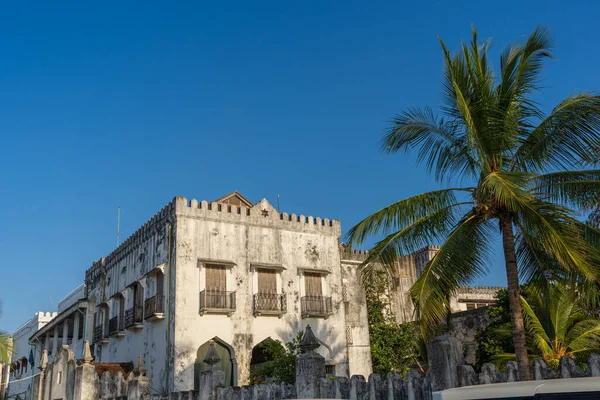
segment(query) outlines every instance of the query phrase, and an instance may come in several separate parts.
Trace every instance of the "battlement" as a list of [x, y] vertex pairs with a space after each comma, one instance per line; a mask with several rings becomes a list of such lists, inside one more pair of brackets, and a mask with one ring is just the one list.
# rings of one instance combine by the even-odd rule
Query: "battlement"
[[165, 206], [122, 243], [118, 246], [107, 256], [93, 262], [92, 266], [86, 270], [85, 283], [91, 283], [97, 281], [105, 272], [104, 267], [111, 264], [112, 261], [121, 259], [137, 248], [143, 242], [150, 236], [154, 234], [166, 224], [170, 220], [174, 217], [173, 211], [175, 206], [175, 201], [173, 200]]
[[467, 286], [463, 286], [458, 288], [456, 293], [459, 295], [461, 294], [476, 295], [493, 295], [495, 296], [498, 291], [504, 289], [504, 287], [498, 286], [479, 286], [471, 287]]
[[340, 243], [339, 247], [340, 251], [340, 256], [341, 260], [356, 261], [362, 261], [366, 260], [370, 252], [367, 250], [354, 249], [348, 246], [344, 243]]
[[251, 207], [213, 202], [209, 202], [205, 200], [199, 201], [196, 199], [189, 200], [184, 197], [176, 197], [175, 200], [177, 214], [185, 217], [215, 219], [226, 221], [248, 223], [252, 224], [279, 227], [284, 229], [327, 232], [331, 234], [335, 233], [339, 235], [340, 227], [339, 221], [334, 219], [332, 220], [325, 218], [284, 213], [280, 213], [265, 199]]

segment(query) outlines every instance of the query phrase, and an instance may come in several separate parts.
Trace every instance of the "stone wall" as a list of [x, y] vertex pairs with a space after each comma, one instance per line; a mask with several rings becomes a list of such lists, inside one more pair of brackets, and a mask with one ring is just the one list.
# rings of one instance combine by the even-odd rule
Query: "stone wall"
[[[52, 364], [47, 365], [47, 353], [44, 352], [40, 365], [41, 372], [36, 378], [31, 399], [36, 400], [50, 400], [58, 398], [78, 400], [112, 399], [133, 400], [277, 400], [302, 398], [311, 399], [323, 398], [357, 400], [430, 400], [433, 392], [457, 387], [519, 381], [519, 375], [516, 362], [509, 362], [506, 372], [502, 374], [493, 364], [485, 364], [478, 374], [471, 365], [464, 365], [460, 342], [451, 335], [438, 336], [428, 345], [429, 369], [424, 377], [413, 371], [409, 371], [404, 378], [398, 373], [388, 373], [385, 377], [371, 373], [366, 380], [361, 374], [350, 377], [326, 376], [325, 358], [316, 351], [322, 343], [316, 337], [308, 325], [300, 345], [303, 351], [296, 361], [296, 383], [289, 383], [226, 387], [223, 370], [216, 367], [220, 359], [213, 342], [203, 361], [209, 368], [199, 374], [199, 390], [157, 393], [151, 389], [143, 360], [140, 356], [134, 368], [130, 373], [104, 371], [100, 374], [99, 365], [93, 362], [87, 341], [80, 361], [75, 361], [71, 350], [66, 345], [62, 348]], [[558, 371], [554, 372], [541, 360], [534, 360], [532, 367], [532, 376], [534, 380], [586, 377], [600, 377], [600, 355], [592, 354], [589, 358], [586, 371], [582, 371], [571, 358], [563, 357], [560, 361]]]

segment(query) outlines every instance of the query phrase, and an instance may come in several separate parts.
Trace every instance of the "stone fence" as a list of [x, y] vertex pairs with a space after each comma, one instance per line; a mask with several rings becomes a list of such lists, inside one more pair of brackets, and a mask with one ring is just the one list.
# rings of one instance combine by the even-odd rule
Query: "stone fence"
[[[325, 372], [325, 359], [315, 351], [321, 345], [308, 325], [301, 342], [302, 354], [298, 356], [296, 363], [296, 383], [265, 384], [237, 387], [225, 387], [225, 372], [215, 367], [220, 359], [215, 347], [211, 345], [204, 361], [210, 368], [199, 375], [199, 390], [161, 394], [152, 394], [142, 358], [138, 358], [134, 368], [129, 372], [118, 363], [93, 363], [87, 342], [81, 359], [77, 362], [73, 359], [71, 351], [66, 345], [60, 350], [51, 365], [47, 365], [47, 353], [42, 356], [41, 372], [35, 379], [31, 400], [49, 400], [57, 398], [80, 400], [110, 399], [122, 400], [271, 400], [323, 398], [357, 400], [430, 400], [433, 392], [456, 387], [518, 381], [519, 375], [516, 362], [509, 362], [505, 373], [501, 373], [493, 364], [484, 364], [480, 373], [476, 373], [472, 365], [464, 365], [462, 347], [457, 339], [448, 335], [439, 336], [428, 344], [429, 370], [424, 377], [416, 371], [409, 371], [404, 378], [398, 373], [389, 373], [384, 377], [373, 373], [366, 379], [362, 376], [354, 376], [350, 378], [327, 376]], [[558, 371], [554, 372], [541, 360], [534, 360], [532, 367], [532, 375], [535, 380], [600, 376], [600, 355], [592, 354], [589, 358], [586, 371], [582, 371], [570, 357], [561, 358]]]

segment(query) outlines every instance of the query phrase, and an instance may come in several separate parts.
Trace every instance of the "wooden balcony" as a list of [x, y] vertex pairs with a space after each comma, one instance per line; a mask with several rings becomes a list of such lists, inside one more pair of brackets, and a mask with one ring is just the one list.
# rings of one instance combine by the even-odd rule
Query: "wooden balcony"
[[151, 321], [159, 320], [164, 319], [165, 315], [165, 296], [161, 295], [156, 295], [152, 297], [145, 300], [145, 307], [144, 319]]
[[275, 315], [280, 317], [287, 312], [287, 298], [285, 294], [263, 293], [258, 293], [253, 296], [254, 314], [255, 316], [266, 315]]
[[236, 310], [236, 299], [235, 292], [219, 291], [209, 291], [205, 290], [200, 293], [200, 309], [199, 311], [202, 316], [205, 313], [220, 313], [230, 315]]
[[125, 329], [139, 329], [143, 328], [143, 307], [140, 305], [135, 305], [135, 306], [127, 310], [125, 314]]
[[111, 318], [109, 321], [109, 327], [108, 331], [110, 337], [111, 336], [121, 337], [125, 336], [124, 320], [124, 316], [118, 316]]
[[301, 298], [301, 303], [302, 317], [305, 318], [315, 317], [320, 318], [327, 318], [333, 314], [332, 300], [331, 297], [317, 296], [306, 296]]

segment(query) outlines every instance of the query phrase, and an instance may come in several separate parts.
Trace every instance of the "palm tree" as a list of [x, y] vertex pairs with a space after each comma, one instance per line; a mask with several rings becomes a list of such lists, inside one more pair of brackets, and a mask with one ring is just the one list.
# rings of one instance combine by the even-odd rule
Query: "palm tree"
[[[562, 284], [556, 284], [545, 290], [530, 290], [526, 300], [525, 296], [521, 298], [527, 335], [532, 346], [537, 350], [537, 354], [532, 354], [530, 358], [535, 357], [542, 357], [547, 364], [553, 368], [557, 367], [561, 357], [566, 356], [585, 362], [590, 353], [600, 351], [600, 320], [588, 314], [584, 303], [580, 299], [579, 288]], [[500, 364], [515, 358], [515, 354], [503, 354], [492, 358]], [[499, 338], [505, 337], [511, 333], [500, 327], [492, 334]]]
[[[8, 364], [11, 360], [12, 348], [12, 337], [5, 331], [0, 329], [0, 364], [4, 363]], [[0, 302], [0, 317], [2, 314], [2, 305]]]
[[499, 231], [503, 245], [514, 344], [521, 380], [530, 380], [523, 317], [519, 291], [519, 272], [523, 279], [543, 280], [546, 272], [545, 262], [550, 260], [565, 270], [591, 280], [598, 280], [599, 251], [600, 235], [597, 230], [579, 221], [577, 213], [589, 211], [597, 204], [600, 193], [600, 170], [582, 170], [597, 163], [600, 144], [600, 96], [591, 93], [571, 94], [546, 115], [530, 97], [538, 89], [543, 61], [551, 56], [549, 33], [545, 28], [536, 28], [525, 42], [508, 47], [500, 56], [500, 74], [496, 77], [488, 59], [490, 40], [480, 45], [474, 28], [470, 45], [462, 44], [461, 50], [453, 56], [440, 39], [445, 62], [442, 116], [438, 116], [430, 109], [411, 108], [396, 116], [382, 140], [382, 148], [387, 154], [417, 150], [417, 158], [441, 182], [459, 181], [458, 185], [406, 198], [381, 209], [357, 224], [348, 233], [349, 245], [358, 245], [370, 236], [383, 233], [385, 237], [376, 243], [361, 270], [365, 279], [381, 261], [389, 273], [394, 273], [394, 261], [400, 255], [413, 252], [430, 243], [442, 243], [440, 248], [411, 289], [411, 295], [424, 332], [438, 325], [448, 309], [448, 300], [456, 289], [489, 271], [491, 258], [490, 243], [493, 236]]

